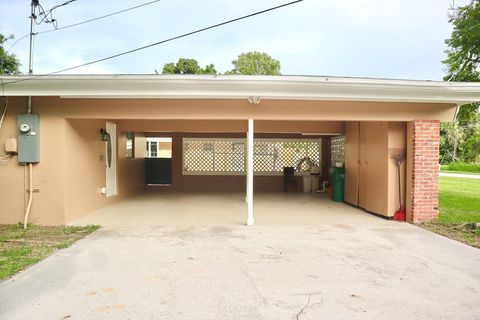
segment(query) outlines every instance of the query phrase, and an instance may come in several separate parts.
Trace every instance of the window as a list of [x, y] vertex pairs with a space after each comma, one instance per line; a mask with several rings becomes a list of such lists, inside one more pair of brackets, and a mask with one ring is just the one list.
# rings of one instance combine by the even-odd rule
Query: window
[[[183, 138], [183, 175], [244, 175], [246, 167], [246, 140], [241, 138], [236, 139], [228, 138]], [[254, 146], [254, 171], [256, 175], [283, 175], [283, 167], [295, 167], [299, 166], [299, 170], [308, 170], [308, 164], [312, 162], [316, 165], [320, 165], [321, 153], [321, 139], [255, 139]], [[308, 158], [311, 161], [303, 161]]]
[[146, 158], [172, 158], [172, 138], [168, 137], [156, 137], [154, 138], [146, 138]]
[[155, 158], [156, 158], [158, 154], [158, 143], [155, 141], [150, 141], [150, 156], [148, 157]]
[[127, 132], [126, 135], [126, 158], [134, 158], [135, 156], [134, 147], [135, 149], [135, 136], [133, 132]]

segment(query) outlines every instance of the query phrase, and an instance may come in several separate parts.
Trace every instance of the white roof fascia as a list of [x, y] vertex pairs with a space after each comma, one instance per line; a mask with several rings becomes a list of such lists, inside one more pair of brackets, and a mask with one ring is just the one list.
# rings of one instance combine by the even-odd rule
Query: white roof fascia
[[59, 96], [63, 98], [104, 98], [127, 99], [246, 99], [250, 97], [258, 97], [262, 99], [305, 100], [358, 101], [448, 103], [461, 105], [480, 101], [480, 83], [467, 83], [432, 81], [402, 80], [305, 76], [258, 76], [224, 75], [215, 76], [207, 75], [56, 75], [52, 76], [36, 76], [32, 79], [28, 76], [0, 76], [0, 88], [5, 96]]

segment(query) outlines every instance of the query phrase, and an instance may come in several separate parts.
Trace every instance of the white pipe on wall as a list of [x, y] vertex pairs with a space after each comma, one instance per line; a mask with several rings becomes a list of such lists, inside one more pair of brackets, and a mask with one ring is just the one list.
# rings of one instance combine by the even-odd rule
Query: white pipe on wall
[[28, 164], [29, 168], [29, 198], [28, 203], [25, 214], [24, 221], [24, 229], [26, 229], [27, 228], [28, 220], [31, 209], [33, 198], [33, 167], [32, 163], [30, 163]]
[[247, 145], [247, 211], [248, 215], [247, 220], [247, 225], [250, 226], [254, 225], [253, 192], [253, 184], [254, 172], [253, 163], [254, 155], [253, 157], [254, 149], [254, 123], [253, 119], [248, 119]]

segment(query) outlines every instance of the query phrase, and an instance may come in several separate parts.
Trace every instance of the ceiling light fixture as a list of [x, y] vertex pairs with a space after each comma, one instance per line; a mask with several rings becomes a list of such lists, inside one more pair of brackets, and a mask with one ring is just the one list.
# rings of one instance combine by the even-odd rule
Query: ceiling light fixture
[[253, 104], [258, 105], [260, 103], [261, 99], [259, 96], [249, 96], [248, 99], [247, 99], [250, 104]]

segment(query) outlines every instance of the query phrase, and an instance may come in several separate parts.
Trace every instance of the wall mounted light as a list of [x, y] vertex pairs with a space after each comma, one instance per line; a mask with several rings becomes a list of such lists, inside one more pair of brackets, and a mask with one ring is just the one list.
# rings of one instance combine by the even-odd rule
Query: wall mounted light
[[102, 137], [102, 141], [108, 141], [109, 139], [109, 134], [105, 128], [101, 128], [100, 131]]
[[104, 128], [101, 128], [100, 131], [102, 137], [102, 141], [106, 141], [107, 143], [107, 165], [110, 169], [111, 166], [112, 160], [112, 145], [111, 136], [109, 132]]

